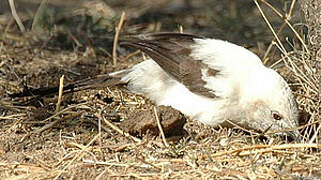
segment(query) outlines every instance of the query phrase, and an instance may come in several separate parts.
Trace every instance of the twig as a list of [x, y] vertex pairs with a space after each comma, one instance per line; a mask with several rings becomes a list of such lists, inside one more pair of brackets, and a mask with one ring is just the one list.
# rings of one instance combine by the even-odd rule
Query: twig
[[47, 124], [41, 128], [32, 132], [32, 134], [38, 134], [52, 127], [58, 123], [58, 122], [65, 121], [72, 118], [76, 117], [83, 113], [83, 111], [81, 111], [79, 112], [73, 113], [66, 116], [62, 118], [60, 118], [52, 122]]
[[[269, 54], [272, 49], [272, 48], [275, 43], [275, 36], [269, 45], [263, 57], [263, 64], [266, 64], [268, 62], [269, 58], [267, 58]], [[279, 30], [277, 31], [277, 35], [281, 35], [280, 34], [286, 26], [286, 25], [285, 21], [281, 26]]]
[[33, 19], [33, 21], [32, 25], [31, 30], [34, 31], [37, 25], [38, 25], [41, 18], [40, 19], [42, 12], [43, 14], [43, 11], [46, 6], [48, 2], [48, 0], [42, 0], [38, 9], [37, 10], [37, 11]]
[[47, 121], [65, 112], [68, 110], [72, 109], [79, 106], [87, 104], [87, 102], [83, 103], [77, 104], [76, 105], [70, 106], [60, 111], [45, 119], [46, 120], [39, 121], [39, 123], [42, 123]]
[[[68, 34], [73, 41], [76, 45], [78, 47], [83, 47], [83, 46], [79, 41], [72, 33], [69, 29], [68, 32], [67, 30]], [[90, 44], [90, 41], [89, 42]]]
[[5, 116], [0, 116], [0, 120], [8, 120], [12, 119], [13, 120], [17, 119], [22, 116], [26, 116], [26, 114], [24, 113], [18, 113], [20, 114], [16, 114]]
[[153, 167], [159, 171], [160, 171], [163, 169], [151, 163], [146, 161], [142, 158], [136, 157], [136, 159], [137, 159], [145, 164], [146, 164]]
[[165, 135], [162, 128], [159, 118], [157, 114], [157, 111], [155, 105], [153, 109], [154, 110], [154, 114], [157, 122], [158, 128], [160, 132], [163, 142], [166, 147], [170, 147], [169, 146], [166, 140]]
[[99, 132], [83, 149], [75, 156], [74, 157], [59, 173], [54, 179], [55, 180], [57, 180], [63, 172], [65, 172], [66, 169], [76, 160], [82, 158], [82, 157], [84, 153], [82, 152], [86, 151], [91, 144], [96, 141], [97, 138], [101, 136], [100, 135]]
[[104, 179], [105, 175], [107, 171], [107, 169], [106, 169], [98, 175], [95, 179], [96, 180]]
[[[212, 155], [212, 157], [224, 156], [223, 155], [238, 153], [237, 154], [242, 156], [254, 154], [261, 153], [271, 152], [277, 150], [295, 149], [304, 148], [316, 148], [320, 149], [321, 148], [321, 144], [317, 144], [313, 143], [315, 144], [291, 144], [273, 145], [256, 145], [250, 146], [243, 148], [228, 151], [224, 151], [218, 152]], [[254, 150], [255, 149], [261, 149], [256, 151], [251, 152], [247, 152], [250, 150]]]
[[56, 111], [55, 111], [56, 113], [60, 111], [60, 107], [62, 100], [63, 91], [64, 83], [64, 75], [62, 75], [62, 77], [60, 79], [59, 90], [58, 101], [56, 105]]
[[181, 25], [180, 24], [178, 28], [179, 32], [179, 33], [183, 33], [183, 26]]
[[250, 130], [248, 130], [235, 123], [228, 119], [227, 122], [236, 127], [242, 130], [243, 131], [247, 132], [251, 134], [254, 134], [258, 136], [262, 135], [258, 133]]
[[125, 61], [130, 58], [140, 53], [142, 51], [139, 50], [137, 50], [127, 55], [121, 59], [121, 61]]
[[[98, 130], [99, 134], [101, 134], [101, 130], [102, 128], [101, 124], [101, 120], [102, 119], [98, 118]], [[102, 141], [100, 136], [99, 140], [99, 144], [100, 146], [98, 147], [102, 147]]]
[[120, 31], [123, 25], [125, 18], [125, 12], [122, 12], [122, 13], [119, 24], [118, 25], [115, 29], [115, 33], [113, 45], [113, 51], [112, 55], [113, 59], [113, 65], [116, 65], [117, 61], [117, 47]]
[[309, 54], [309, 51], [307, 47], [302, 38], [294, 28], [290, 22], [289, 21], [292, 15], [293, 9], [296, 2], [296, 0], [293, 0], [290, 7], [289, 12], [288, 14], [284, 15], [283, 15], [268, 2], [264, 0], [261, 0], [261, 1], [274, 11], [280, 18], [283, 18], [285, 24], [287, 24], [301, 43], [308, 54]]
[[125, 163], [109, 162], [99, 161], [87, 160], [83, 160], [83, 162], [88, 164], [103, 165], [109, 166], [122, 167], [133, 167], [148, 168], [152, 165], [149, 164], [147, 164], [141, 165], [139, 164], [134, 162], [132, 163]]
[[119, 133], [125, 136], [126, 137], [128, 137], [135, 141], [135, 142], [140, 143], [141, 143], [141, 140], [135, 137], [130, 135], [129, 133], [125, 132], [121, 129], [116, 126], [104, 118], [102, 117], [101, 112], [99, 113], [95, 113], [95, 116], [106, 123], [107, 125]]
[[24, 26], [21, 21], [21, 20], [17, 14], [15, 7], [14, 0], [9, 0], [9, 4], [11, 9], [12, 14], [15, 20], [18, 25], [19, 28], [21, 32], [25, 32], [26, 31]]
[[258, 8], [264, 20], [268, 26], [274, 36], [282, 50], [281, 52], [285, 55], [287, 55], [287, 52], [280, 40], [278, 36], [274, 30], [271, 24], [265, 15], [263, 11], [258, 3], [258, 0], [253, 0], [256, 5]]
[[316, 140], [317, 140], [316, 143], [318, 143], [318, 139], [317, 138], [318, 136], [316, 135], [320, 134], [321, 124], [319, 124], [317, 129], [312, 137], [309, 141], [310, 144]]

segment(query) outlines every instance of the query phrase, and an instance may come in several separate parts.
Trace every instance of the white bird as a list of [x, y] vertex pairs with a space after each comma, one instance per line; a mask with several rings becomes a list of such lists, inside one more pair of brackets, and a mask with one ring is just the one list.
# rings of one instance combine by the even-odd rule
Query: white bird
[[[85, 79], [64, 87], [64, 93], [66, 88], [72, 92], [78, 88], [83, 89], [123, 84], [131, 91], [148, 97], [158, 105], [171, 106], [193, 119], [212, 126], [231, 126], [231, 122], [244, 128], [264, 132], [278, 133], [287, 131], [290, 136], [300, 135], [296, 129], [298, 125], [298, 112], [296, 103], [289, 87], [285, 80], [275, 71], [264, 66], [258, 56], [242, 47], [225, 41], [200, 37], [195, 35], [176, 33], [157, 33], [142, 36], [137, 40], [123, 44], [135, 47], [146, 53], [150, 58], [130, 68], [105, 75], [98, 76], [93, 79]], [[11, 95], [15, 97], [28, 95], [29, 91], [16, 95]], [[29, 94], [34, 95], [38, 90]]]
[[157, 33], [141, 36], [138, 40], [124, 44], [137, 48], [149, 55], [150, 59], [144, 61], [128, 69], [109, 74], [110, 76], [119, 78], [122, 83], [126, 83], [129, 90], [135, 93], [141, 94], [148, 97], [158, 105], [170, 106], [178, 110], [193, 119], [212, 126], [230, 126], [229, 121], [247, 129], [251, 129], [262, 132], [280, 132], [288, 130], [292, 130], [297, 134], [295, 130], [298, 125], [298, 112], [296, 103], [289, 87], [285, 80], [275, 71], [269, 68], [265, 67], [257, 55], [242, 47], [225, 41], [200, 37], [195, 35], [176, 33]]

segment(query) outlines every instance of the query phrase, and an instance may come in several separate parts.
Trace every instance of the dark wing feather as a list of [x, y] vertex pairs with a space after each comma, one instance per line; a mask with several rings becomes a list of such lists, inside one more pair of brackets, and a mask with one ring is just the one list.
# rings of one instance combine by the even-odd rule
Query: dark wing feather
[[210, 69], [206, 64], [202, 63], [202, 61], [193, 59], [190, 55], [192, 50], [191, 49], [191, 45], [193, 45], [195, 38], [201, 38], [203, 37], [188, 34], [176, 33], [158, 33], [154, 34], [151, 34], [140, 37], [140, 40], [129, 42], [122, 43], [122, 44], [131, 46], [140, 49], [151, 57], [155, 62], [159, 64], [161, 68], [175, 79], [183, 84], [192, 92], [211, 98], [216, 97], [214, 93], [211, 90], [204, 87], [206, 83], [202, 78], [202, 69], [208, 69], [208, 72], [211, 72], [211, 75], [215, 75], [218, 71]]

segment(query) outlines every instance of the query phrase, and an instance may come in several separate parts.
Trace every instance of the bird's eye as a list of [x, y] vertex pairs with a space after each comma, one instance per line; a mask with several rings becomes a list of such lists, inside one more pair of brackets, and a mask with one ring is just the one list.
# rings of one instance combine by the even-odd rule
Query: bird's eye
[[281, 120], [282, 118], [282, 116], [278, 113], [276, 112], [272, 112], [272, 115], [275, 120]]

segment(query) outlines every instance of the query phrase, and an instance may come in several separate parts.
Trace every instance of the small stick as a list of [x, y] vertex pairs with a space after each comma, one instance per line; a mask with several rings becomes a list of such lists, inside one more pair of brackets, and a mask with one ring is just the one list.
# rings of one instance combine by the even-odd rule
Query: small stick
[[125, 12], [122, 12], [122, 14], [118, 25], [115, 29], [115, 33], [113, 45], [113, 51], [112, 55], [113, 59], [113, 65], [116, 65], [117, 61], [117, 46], [118, 42], [119, 34], [124, 22], [125, 18]]
[[83, 157], [85, 151], [87, 151], [88, 147], [94, 142], [95, 142], [98, 137], [100, 137], [100, 134], [98, 133], [82, 150], [81, 148], [81, 151], [73, 157], [73, 158], [59, 173], [54, 179], [55, 180], [57, 180], [66, 169], [75, 161]]
[[0, 116], [0, 120], [11, 120], [9, 119], [15, 120], [19, 118], [21, 116], [26, 116], [26, 114], [24, 113], [18, 113], [20, 114], [16, 114], [5, 116]]
[[254, 134], [258, 136], [261, 135], [259, 133], [249, 130], [248, 130], [233, 122], [228, 119], [227, 122], [236, 127], [242, 130], [243, 131], [247, 132], [251, 134]]
[[170, 147], [169, 146], [166, 140], [165, 135], [162, 128], [160, 121], [157, 114], [156, 108], [154, 105], [154, 108], [153, 108], [155, 116], [159, 130], [160, 131], [163, 142], [166, 147]]
[[140, 53], [142, 51], [139, 50], [137, 50], [127, 55], [123, 58], [122, 57], [121, 61], [125, 61], [134, 56]]
[[63, 89], [64, 85], [63, 86], [64, 82], [64, 76], [63, 74], [61, 78], [60, 78], [59, 93], [58, 97], [58, 101], [56, 105], [56, 113], [60, 111], [60, 107], [62, 100]]
[[69, 110], [82, 105], [86, 105], [88, 103], [86, 102], [87, 103], [82, 103], [71, 106], [68, 107], [56, 113], [49, 117], [44, 120], [43, 120], [38, 123], [43, 123], [55, 117], [56, 117], [61, 114]]
[[[275, 8], [268, 2], [264, 0], [261, 0], [261, 1], [274, 11], [278, 16], [284, 20], [284, 23], [282, 24], [287, 24], [292, 31], [298, 39], [303, 46], [307, 53], [309, 54], [309, 51], [307, 47], [302, 38], [294, 28], [290, 22], [289, 21], [292, 15], [293, 10], [296, 2], [296, 0], [292, 0], [292, 1], [288, 14], [284, 15], [283, 15]], [[280, 29], [281, 31], [281, 28]]]
[[95, 113], [95, 116], [101, 120], [102, 120], [110, 127], [119, 133], [134, 140], [135, 142], [140, 143], [141, 143], [141, 140], [135, 137], [130, 135], [129, 133], [125, 132], [121, 129], [110, 122], [104, 118], [102, 117], [101, 112], [99, 113]]
[[[98, 131], [101, 136], [101, 131], [102, 127], [101, 124], [101, 120], [102, 119], [98, 118]], [[102, 141], [100, 136], [99, 140], [99, 144], [100, 146], [98, 147], [102, 147]]]
[[149, 162], [148, 162], [141, 158], [137, 157], [135, 158], [137, 159], [145, 164], [149, 165], [153, 167], [159, 171], [162, 171], [162, 168], [159, 167]]
[[281, 52], [285, 55], [287, 55], [287, 52], [280, 40], [278, 36], [274, 30], [271, 24], [265, 15], [258, 2], [258, 0], [253, 0], [261, 14], [264, 20], [268, 26], [274, 36], [277, 41], [277, 42], [281, 48]]
[[23, 25], [21, 20], [17, 14], [15, 7], [14, 0], [9, 0], [9, 4], [11, 9], [12, 15], [13, 16], [15, 20], [18, 25], [19, 28], [21, 32], [25, 32], [26, 31], [24, 25]]
[[317, 135], [320, 133], [321, 125], [320, 123], [317, 129], [312, 137], [309, 141], [309, 144], [312, 144], [316, 139], [317, 144], [318, 142]]
[[[291, 144], [273, 145], [254, 145], [238, 149], [233, 150], [225, 151], [218, 152], [214, 154], [212, 154], [212, 157], [216, 157], [225, 155], [237, 153], [238, 155], [247, 155], [259, 153], [264, 153], [273, 151], [278, 150], [296, 149], [305, 148], [316, 148], [320, 149], [321, 148], [321, 144], [317, 144], [313, 143], [315, 144]], [[251, 150], [257, 150], [257, 151], [252, 152], [254, 153], [247, 152]], [[260, 149], [258, 150], [256, 149]], [[243, 151], [243, 154], [242, 153]]]
[[181, 25], [179, 25], [178, 30], [179, 28], [179, 33], [183, 33], [183, 26]]
[[[275, 36], [272, 41], [270, 43], [263, 57], [263, 64], [266, 64], [269, 60], [269, 58], [267, 58], [269, 54], [272, 49], [273, 45], [277, 42], [275, 42]], [[285, 21], [281, 26], [279, 30], [277, 31], [277, 35], [281, 35], [280, 34], [286, 26], [286, 25]], [[272, 67], [271, 65], [270, 67]]]
[[41, 128], [32, 132], [34, 134], [39, 134], [44, 131], [52, 127], [58, 123], [63, 121], [67, 121], [66, 120], [74, 118], [82, 114], [84, 112], [82, 111], [74, 113], [73, 113], [66, 116], [62, 118], [60, 118], [52, 122], [48, 123]]

